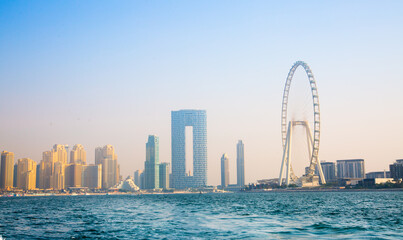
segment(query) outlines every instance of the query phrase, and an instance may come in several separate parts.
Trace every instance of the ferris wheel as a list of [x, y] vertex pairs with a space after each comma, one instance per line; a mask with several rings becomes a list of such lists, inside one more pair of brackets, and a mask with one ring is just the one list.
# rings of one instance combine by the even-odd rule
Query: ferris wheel
[[[279, 185], [281, 186], [283, 182], [283, 172], [286, 168], [285, 184], [288, 185], [292, 183], [296, 184], [299, 181], [312, 182], [315, 175], [315, 169], [318, 170], [320, 179], [323, 185], [326, 183], [318, 156], [320, 141], [320, 114], [319, 99], [317, 87], [313, 74], [309, 66], [304, 61], [297, 61], [291, 68], [287, 77], [283, 94], [282, 106], [281, 123], [283, 154], [279, 180]], [[297, 119], [289, 121], [287, 113], [291, 83], [295, 72], [299, 66], [302, 66], [307, 75], [313, 102], [313, 127], [312, 131], [308, 121], [304, 119]], [[294, 126], [302, 126], [305, 128], [309, 157], [309, 166], [306, 170], [304, 177], [298, 178], [294, 173], [291, 163], [291, 158], [293, 130]]]

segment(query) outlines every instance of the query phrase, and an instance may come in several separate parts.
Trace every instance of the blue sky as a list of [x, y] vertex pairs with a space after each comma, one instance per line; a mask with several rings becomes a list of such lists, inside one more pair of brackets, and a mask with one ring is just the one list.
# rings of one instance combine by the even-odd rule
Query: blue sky
[[[322, 137], [320, 157], [330, 161], [347, 158], [365, 158], [367, 171], [384, 170], [397, 158], [403, 158], [402, 147], [403, 128], [401, 124], [403, 101], [401, 94], [403, 78], [399, 69], [403, 65], [402, 1], [146, 1], [1, 1], [0, 6], [0, 106], [0, 150], [14, 151], [17, 158], [30, 157], [39, 162], [43, 151], [50, 149], [53, 144], [83, 144], [92, 163], [95, 147], [107, 144], [115, 145], [123, 175], [131, 174], [134, 170], [143, 168], [147, 134], [160, 135], [160, 160], [170, 162], [170, 111], [186, 108], [206, 109], [208, 117], [209, 183], [219, 184], [219, 160], [224, 151], [230, 156], [231, 182], [235, 182], [235, 146], [238, 139], [244, 139], [246, 156], [246, 181], [278, 177], [281, 157], [280, 117], [282, 92], [289, 68], [296, 60], [304, 60], [310, 65], [318, 83], [322, 116]], [[296, 168], [301, 169], [308, 163], [296, 162]], [[301, 77], [300, 83], [308, 80]]]

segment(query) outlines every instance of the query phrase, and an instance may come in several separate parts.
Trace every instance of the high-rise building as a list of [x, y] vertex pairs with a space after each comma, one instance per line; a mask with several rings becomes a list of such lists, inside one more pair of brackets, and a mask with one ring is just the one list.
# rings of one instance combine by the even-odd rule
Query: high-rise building
[[145, 189], [155, 189], [160, 188], [159, 183], [159, 139], [157, 136], [153, 135], [149, 135], [148, 137], [148, 141], [146, 144], [146, 151], [145, 172]]
[[13, 187], [16, 188], [17, 188], [17, 183], [18, 169], [18, 165], [16, 162], [14, 165], [13, 181]]
[[[205, 110], [180, 110], [171, 112], [171, 122], [172, 166], [172, 186], [177, 189], [183, 189], [187, 187], [198, 187], [207, 185], [207, 119]], [[193, 176], [186, 177], [186, 135], [185, 130], [186, 126], [193, 126]]]
[[57, 161], [63, 164], [67, 164], [67, 150], [66, 146], [69, 147], [66, 145], [55, 144], [53, 147], [53, 151], [56, 152], [57, 156]]
[[221, 185], [222, 189], [223, 189], [229, 185], [229, 159], [227, 155], [228, 154], [223, 154], [222, 158], [221, 159]]
[[108, 189], [112, 187], [118, 183], [119, 181], [120, 175], [119, 166], [117, 162], [117, 155], [115, 154], [114, 147], [111, 145], [105, 145], [102, 149], [101, 151], [100, 148], [96, 148], [95, 152], [96, 160], [96, 164], [97, 166], [99, 161], [100, 161], [102, 165], [102, 188], [104, 189]]
[[40, 164], [40, 172], [41, 174], [39, 178], [39, 184], [38, 184], [41, 189], [48, 189], [61, 190], [65, 188], [65, 167], [67, 163], [67, 145], [55, 144], [51, 151], [45, 151], [43, 154], [43, 158]]
[[13, 188], [14, 176], [14, 154], [13, 152], [3, 151], [1, 154], [1, 160], [0, 189], [9, 189]]
[[17, 188], [25, 190], [32, 190], [36, 188], [36, 175], [37, 175], [36, 171], [37, 167], [37, 163], [31, 159], [27, 158], [22, 158], [24, 159], [19, 159], [17, 165]]
[[164, 189], [168, 189], [169, 187], [169, 177], [170, 173], [169, 168], [170, 164], [168, 163], [160, 163], [159, 166], [159, 180], [160, 188]]
[[85, 187], [92, 189], [98, 189], [102, 188], [102, 165], [100, 164], [98, 165], [83, 165], [82, 168], [82, 186]]
[[[336, 164], [333, 162], [329, 162], [323, 161], [319, 164], [321, 164], [322, 171], [324, 175], [326, 182], [333, 182], [337, 180], [337, 171]], [[315, 170], [315, 175], [319, 175], [319, 171], [316, 167]], [[321, 181], [320, 178], [319, 181]]]
[[242, 141], [243, 140], [239, 140], [237, 146], [237, 185], [241, 187], [243, 187], [245, 184], [245, 178], [244, 159], [244, 145]]
[[84, 148], [81, 144], [76, 144], [73, 148], [73, 149], [70, 153], [70, 163], [75, 163], [85, 165], [86, 163], [86, 152]]
[[145, 189], [145, 172], [143, 171], [140, 175], [140, 187], [139, 185], [140, 189]]
[[104, 158], [103, 152], [103, 148], [102, 147], [98, 147], [96, 148], [95, 149], [95, 165], [102, 164], [102, 162]]
[[65, 166], [65, 186], [66, 188], [71, 187], [82, 187], [82, 171], [83, 165], [81, 164], [76, 163], [72, 163]]
[[141, 187], [141, 174], [144, 172], [141, 170], [137, 170], [136, 172], [135, 170], [134, 177], [134, 181], [135, 185], [137, 185], [140, 189]]
[[390, 165], [390, 177], [396, 180], [399, 179], [403, 179], [403, 159], [399, 159], [398, 161], [397, 159], [395, 163]]
[[361, 178], [361, 179], [365, 178], [365, 172], [364, 159], [351, 159], [347, 160], [337, 160], [337, 177], [340, 179], [357, 179]]

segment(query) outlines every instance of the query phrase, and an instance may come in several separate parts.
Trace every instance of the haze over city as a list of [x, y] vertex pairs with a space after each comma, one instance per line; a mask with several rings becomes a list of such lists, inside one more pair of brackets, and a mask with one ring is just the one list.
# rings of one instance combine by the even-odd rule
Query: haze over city
[[[282, 93], [287, 74], [294, 61], [303, 60], [310, 65], [317, 81], [321, 105], [321, 142], [319, 159], [331, 161], [353, 158], [364, 158], [367, 172], [385, 170], [396, 159], [403, 158], [401, 138], [403, 131], [400, 121], [403, 117], [403, 100], [400, 92], [403, 88], [401, 65], [403, 33], [401, 29], [403, 3], [396, 1], [317, 2], [309, 4], [305, 2], [274, 2], [262, 1], [246, 2], [230, 1], [176, 2], [124, 1], [118, 3], [93, 1], [79, 2], [33, 2], [12, 1], [0, 3], [0, 110], [0, 149], [15, 152], [15, 159], [28, 157], [40, 163], [42, 153], [56, 144], [82, 144], [87, 152], [88, 162], [94, 163], [94, 148], [108, 144], [115, 146], [123, 178], [144, 167], [146, 138], [152, 133], [160, 137], [160, 161], [171, 162], [171, 111], [183, 109], [202, 109], [207, 111], [208, 160], [208, 184], [217, 185], [220, 181], [220, 159], [223, 153], [228, 153], [230, 170], [230, 183], [236, 183], [236, 144], [241, 138], [245, 145], [245, 183], [253, 182], [258, 179], [278, 177], [282, 154], [280, 121]], [[305, 74], [296, 75], [295, 82], [308, 85]], [[300, 174], [308, 162], [295, 162]]]

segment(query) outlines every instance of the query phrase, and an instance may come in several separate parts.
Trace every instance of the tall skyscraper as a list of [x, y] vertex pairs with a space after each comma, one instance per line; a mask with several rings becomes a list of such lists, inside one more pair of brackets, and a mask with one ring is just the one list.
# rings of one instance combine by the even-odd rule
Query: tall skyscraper
[[[177, 189], [183, 189], [187, 187], [192, 187], [207, 186], [207, 119], [205, 110], [180, 110], [171, 112], [171, 122], [172, 166], [172, 186]], [[185, 146], [186, 142], [185, 130], [186, 126], [193, 126], [193, 176], [186, 177], [186, 150]]]
[[145, 172], [145, 189], [155, 189], [160, 188], [159, 183], [159, 139], [157, 136], [153, 135], [149, 135], [148, 140], [146, 144], [146, 151]]
[[141, 174], [144, 172], [141, 170], [136, 170], [134, 174], [134, 181], [135, 185], [137, 185], [140, 189], [142, 185], [141, 182]]
[[56, 190], [61, 190], [65, 188], [65, 169], [67, 162], [67, 145], [54, 144], [52, 151], [45, 151], [43, 154], [43, 158], [40, 164], [39, 170], [41, 174], [39, 178], [40, 181], [38, 185], [42, 189], [48, 189], [50, 188]]
[[337, 160], [337, 177], [340, 179], [347, 179], [351, 178], [355, 179], [360, 178], [365, 178], [365, 172], [364, 159], [351, 159], [349, 160]]
[[63, 164], [67, 164], [67, 152], [66, 145], [55, 144], [53, 148], [53, 151], [56, 152], [57, 156], [57, 161]]
[[98, 147], [96, 148], [95, 149], [95, 165], [102, 164], [103, 159], [104, 159], [103, 153], [103, 149], [102, 147]]
[[160, 188], [164, 189], [168, 189], [169, 187], [169, 174], [170, 176], [169, 169], [169, 163], [160, 163], [159, 166], [159, 178]]
[[243, 140], [239, 140], [237, 146], [237, 185], [241, 187], [243, 187], [245, 184], [245, 178], [244, 159], [244, 145], [242, 141]]
[[14, 154], [13, 152], [3, 151], [1, 155], [1, 160], [0, 189], [9, 189], [13, 188], [14, 176]]
[[70, 153], [70, 163], [74, 163], [81, 164], [85, 165], [86, 163], [86, 152], [84, 148], [81, 144], [76, 144], [73, 148], [71, 152]]
[[36, 188], [36, 175], [37, 175], [36, 171], [37, 167], [37, 163], [31, 159], [27, 158], [22, 158], [24, 159], [19, 159], [17, 164], [17, 188], [25, 190], [32, 190]]
[[98, 148], [95, 149], [96, 161], [96, 165], [100, 161], [102, 165], [102, 188], [107, 189], [112, 187], [118, 183], [119, 181], [120, 175], [119, 166], [117, 162], [117, 155], [115, 154], [114, 147], [111, 145], [105, 145], [102, 149]]
[[222, 158], [221, 159], [221, 185], [222, 189], [223, 189], [229, 185], [229, 159], [227, 155], [228, 154], [223, 154]]

